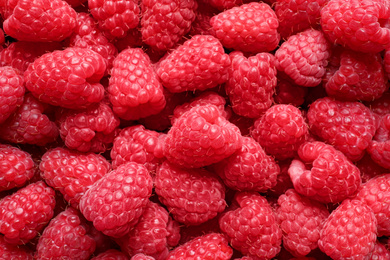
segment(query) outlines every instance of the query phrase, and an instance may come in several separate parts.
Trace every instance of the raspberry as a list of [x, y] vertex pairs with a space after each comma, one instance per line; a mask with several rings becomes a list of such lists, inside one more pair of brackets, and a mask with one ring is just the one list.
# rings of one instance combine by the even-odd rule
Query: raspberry
[[140, 218], [139, 222], [134, 227], [126, 236], [118, 239], [116, 241], [121, 247], [124, 253], [125, 252], [132, 257], [138, 253], [142, 253], [146, 255], [151, 256], [156, 259], [165, 259], [169, 252], [169, 247], [173, 247], [178, 244], [180, 237], [180, 228], [178, 223], [171, 219], [167, 211], [161, 206], [156, 203], [149, 201], [145, 208], [144, 212]]
[[156, 259], [150, 256], [145, 255], [145, 254], [140, 253], [135, 255], [129, 260], [154, 260]]
[[387, 169], [390, 169], [390, 158], [389, 154], [390, 146], [390, 139], [389, 141], [390, 133], [390, 114], [387, 114], [378, 119], [379, 125], [377, 129], [374, 137], [367, 149], [367, 151], [370, 155], [374, 162]]
[[36, 257], [38, 259], [46, 260], [53, 259], [73, 259], [86, 260], [90, 258], [96, 247], [96, 242], [88, 234], [88, 227], [86, 221], [78, 211], [71, 207], [68, 207], [67, 209], [59, 214], [51, 220], [49, 224], [44, 230], [37, 244]]
[[390, 30], [386, 24], [387, 21], [390, 17], [390, 10], [388, 7], [388, 2], [384, 0], [375, 1], [371, 0], [364, 1], [356, 0], [331, 0], [321, 9], [321, 26], [323, 31], [332, 42], [349, 48], [356, 51], [369, 53], [380, 52], [390, 45]]
[[257, 259], [271, 259], [279, 253], [282, 240], [282, 231], [278, 225], [276, 217], [271, 207], [265, 198], [257, 193], [243, 192], [239, 192], [235, 194], [233, 205], [231, 210], [222, 215], [219, 221], [220, 228], [227, 237], [233, 248], [241, 252], [244, 256], [248, 256]]
[[203, 106], [195, 107], [186, 112], [176, 121], [167, 134], [164, 144], [164, 154], [169, 161], [178, 165], [191, 168], [196, 168], [213, 164], [222, 160], [230, 156], [240, 148], [242, 143], [242, 137], [238, 128], [221, 116], [220, 111], [215, 105], [205, 105]]
[[109, 98], [113, 106], [113, 111], [121, 118], [127, 120], [134, 120], [158, 113], [163, 109], [166, 104], [165, 98], [163, 92], [163, 88], [156, 75], [149, 58], [141, 48], [130, 48], [121, 52], [114, 60], [108, 87]]
[[335, 203], [340, 202], [354, 194], [360, 186], [361, 182], [360, 173], [359, 169], [345, 157], [345, 155], [330, 145], [317, 141], [304, 143], [298, 150], [299, 159], [294, 159], [291, 164], [288, 171], [296, 191], [305, 196], [323, 203]]
[[202, 168], [196, 169], [184, 169], [180, 168], [175, 165], [165, 161], [157, 170], [155, 181], [155, 191], [159, 199], [168, 209], [175, 220], [186, 225], [197, 225], [215, 217], [226, 208], [225, 196], [225, 188], [218, 178], [208, 171]]
[[295, 106], [298, 107], [304, 104], [305, 100], [305, 98], [307, 95], [308, 89], [305, 87], [300, 86], [294, 83], [282, 78], [278, 78], [278, 82], [276, 87], [275, 90], [274, 99], [275, 103], [280, 104], [290, 104]]
[[376, 114], [380, 116], [383, 116], [387, 114], [390, 114], [390, 92], [385, 92], [382, 96], [370, 102], [366, 102], [366, 104], [374, 114]]
[[114, 249], [110, 249], [90, 259], [93, 260], [129, 260], [129, 259], [125, 254], [120, 251]]
[[373, 251], [371, 252], [371, 256], [370, 260], [379, 259], [390, 259], [390, 252], [385, 245], [378, 241], [376, 241]]
[[194, 0], [142, 0], [141, 5], [142, 12], [141, 25], [142, 41], [153, 48], [164, 51], [168, 50], [174, 47], [191, 28], [191, 24], [195, 19], [195, 15], [197, 7], [197, 2]]
[[49, 150], [43, 155], [39, 166], [42, 178], [46, 181], [46, 183], [63, 194], [65, 200], [70, 203], [73, 207], [78, 208], [79, 201], [84, 194], [95, 182], [103, 177], [111, 168], [111, 166], [107, 160], [101, 155], [92, 153], [82, 153], [64, 148], [58, 147]]
[[262, 147], [252, 137], [243, 137], [243, 141], [242, 146], [239, 150], [229, 157], [214, 165], [215, 172], [219, 175], [227, 187], [235, 190], [239, 190], [264, 192], [272, 188], [276, 185], [277, 177], [280, 172], [279, 165], [275, 162], [274, 158], [266, 154]]
[[24, 81], [23, 77], [19, 73], [19, 72], [11, 67], [0, 67], [0, 79], [1, 77], [0, 86], [0, 123], [3, 123], [23, 102], [23, 98], [25, 91], [24, 85]]
[[284, 42], [276, 52], [275, 55], [277, 61], [276, 66], [278, 70], [284, 73], [298, 85], [308, 87], [313, 87], [320, 84], [325, 73], [325, 68], [327, 65], [327, 61], [330, 56], [330, 45], [326, 39], [322, 31], [312, 29], [308, 29], [290, 37]]
[[307, 115], [309, 126], [311, 133], [316, 135], [342, 152], [352, 161], [357, 161], [363, 157], [365, 150], [369, 145], [374, 136], [376, 130], [375, 119], [370, 109], [359, 102], [338, 101], [328, 97], [318, 99], [310, 105]]
[[293, 188], [293, 184], [289, 175], [288, 172], [291, 162], [291, 160], [285, 160], [283, 161], [279, 161], [278, 163], [280, 170], [280, 172], [277, 176], [276, 185], [269, 190], [267, 191], [267, 195], [277, 198], [281, 195], [285, 193], [288, 189], [292, 189]]
[[22, 260], [33, 260], [33, 256], [32, 252], [27, 248], [29, 247], [19, 245], [19, 246], [12, 245], [6, 242], [3, 236], [0, 235], [0, 255], [1, 255], [3, 259]]
[[230, 53], [230, 56], [232, 63], [229, 69], [229, 79], [225, 85], [225, 89], [231, 103], [233, 111], [239, 115], [252, 118], [257, 118], [272, 105], [273, 101], [272, 95], [273, 96], [277, 82], [276, 74], [277, 72], [275, 65], [276, 61], [274, 55], [267, 53], [259, 53], [248, 58], [245, 57], [242, 52], [235, 51], [235, 52]]
[[106, 33], [107, 37], [112, 38], [121, 38], [126, 36], [127, 31], [131, 29], [136, 27], [139, 23], [139, 18], [140, 10], [138, 5], [138, 1], [134, 0], [121, 0], [117, 1], [109, 0], [88, 0], [88, 6], [90, 11], [92, 15], [98, 22], [99, 27], [102, 31]]
[[366, 153], [361, 160], [360, 160], [355, 163], [356, 165], [359, 169], [361, 174], [361, 178], [363, 183], [367, 182], [370, 179], [378, 175], [381, 175], [388, 172], [388, 169], [381, 167], [380, 165], [373, 161], [369, 153]]
[[280, 40], [280, 36], [277, 30], [279, 26], [279, 22], [275, 13], [269, 5], [265, 3], [251, 2], [253, 3], [246, 4], [226, 10], [211, 18], [210, 23], [216, 33], [216, 37], [220, 40], [224, 47], [240, 51], [254, 53], [273, 51], [278, 45]]
[[11, 15], [4, 20], [3, 28], [6, 34], [20, 41], [42, 42], [61, 41], [71, 35], [76, 25], [76, 19], [77, 15], [74, 9], [69, 6], [65, 1], [59, 0], [19, 0], [13, 10]]
[[196, 35], [186, 41], [162, 59], [157, 69], [157, 73], [161, 80], [163, 85], [171, 92], [175, 93], [179, 92], [199, 90], [201, 91], [215, 87], [226, 82], [228, 78], [228, 68], [231, 62], [229, 56], [225, 52], [221, 43], [214, 37], [210, 35]]
[[87, 220], [91, 221], [96, 229], [111, 237], [120, 237], [126, 235], [137, 222], [142, 214], [145, 207], [152, 192], [152, 179], [148, 171], [143, 165], [132, 162], [121, 165], [114, 170], [105, 175], [91, 186], [84, 194], [80, 200], [79, 208]]
[[200, 259], [207, 259], [226, 260], [230, 259], [233, 254], [233, 251], [231, 247], [229, 247], [228, 242], [225, 237], [221, 234], [217, 233], [211, 233], [193, 239], [184, 244], [177, 247], [170, 252], [166, 260], [185, 259], [191, 260]]
[[4, 239], [7, 243], [16, 244], [24, 244], [38, 235], [44, 228], [53, 216], [54, 212], [53, 211], [55, 206], [54, 191], [43, 182], [39, 180], [39, 182], [31, 184], [0, 200], [0, 233], [4, 234]]
[[320, 238], [318, 242], [320, 250], [325, 253], [333, 259], [363, 259], [367, 258], [374, 248], [376, 240], [376, 221], [373, 211], [366, 205], [359, 201], [346, 199], [334, 210], [325, 222], [320, 234]]
[[1, 4], [0, 5], [0, 13], [2, 17], [2, 20], [4, 20], [8, 18], [13, 12], [13, 11], [17, 4], [19, 0], [2, 0]]
[[24, 75], [27, 89], [36, 97], [41, 101], [47, 103], [57, 106], [73, 109], [80, 109], [102, 100], [104, 95], [104, 88], [99, 82], [103, 76], [106, 69], [105, 63], [103, 57], [97, 53], [91, 50], [82, 48], [73, 48], [71, 47], [61, 51], [55, 51], [42, 55], [30, 64]]

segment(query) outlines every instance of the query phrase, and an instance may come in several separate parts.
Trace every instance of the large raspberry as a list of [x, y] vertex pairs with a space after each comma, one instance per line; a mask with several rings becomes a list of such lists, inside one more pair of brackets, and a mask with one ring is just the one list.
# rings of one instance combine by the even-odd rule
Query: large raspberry
[[379, 125], [376, 131], [375, 135], [373, 139], [368, 146], [367, 151], [370, 155], [374, 162], [387, 169], [390, 169], [390, 156], [389, 152], [390, 148], [390, 114], [386, 114], [378, 119]]
[[25, 94], [24, 80], [17, 70], [11, 67], [0, 67], [0, 79], [1, 77], [0, 86], [0, 123], [3, 123], [23, 102], [24, 92]]
[[0, 255], [1, 255], [3, 259], [22, 260], [33, 260], [33, 253], [27, 246], [19, 245], [18, 246], [7, 243], [2, 235], [0, 235]]

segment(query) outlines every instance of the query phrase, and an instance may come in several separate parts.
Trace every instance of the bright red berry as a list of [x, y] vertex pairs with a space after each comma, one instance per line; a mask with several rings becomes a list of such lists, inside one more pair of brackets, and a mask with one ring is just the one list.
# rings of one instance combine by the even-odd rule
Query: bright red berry
[[5, 67], [0, 67], [0, 79], [1, 77], [0, 86], [0, 123], [2, 123], [23, 103], [23, 99], [25, 91], [24, 82], [22, 75], [20, 75], [19, 71], [11, 67], [7, 66]]
[[33, 253], [27, 246], [19, 245], [18, 246], [7, 243], [2, 235], [0, 235], [0, 255], [1, 255], [3, 259], [22, 260], [33, 260]]
[[373, 161], [385, 168], [388, 169], [390, 168], [390, 157], [388, 152], [390, 149], [390, 113], [378, 118], [379, 124], [374, 137], [367, 148], [367, 151], [370, 155]]

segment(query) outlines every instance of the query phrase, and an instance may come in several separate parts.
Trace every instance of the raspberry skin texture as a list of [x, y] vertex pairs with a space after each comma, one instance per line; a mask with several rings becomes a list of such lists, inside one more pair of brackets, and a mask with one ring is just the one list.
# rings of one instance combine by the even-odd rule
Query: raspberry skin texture
[[277, 30], [279, 26], [279, 21], [273, 9], [268, 4], [264, 3], [252, 2], [253, 3], [246, 4], [226, 10], [211, 18], [210, 23], [215, 32], [216, 37], [220, 40], [222, 44], [225, 48], [252, 53], [266, 52], [273, 51], [278, 45], [280, 40], [280, 36]]
[[226, 54], [220, 41], [213, 36], [209, 35], [196, 35], [189, 39], [175, 49], [162, 59], [157, 68], [157, 73], [164, 87], [173, 93], [198, 90], [201, 91], [215, 87], [226, 82], [228, 78], [228, 71], [231, 61], [228, 54]]
[[298, 150], [299, 159], [294, 159], [289, 167], [288, 172], [293, 183], [295, 190], [300, 194], [322, 203], [335, 203], [340, 202], [351, 196], [357, 191], [361, 184], [360, 171], [350, 160], [346, 158], [344, 154], [337, 150], [333, 146], [317, 141], [303, 143]]
[[190, 168], [198, 168], [216, 163], [228, 157], [238, 150], [242, 144], [242, 137], [239, 129], [227, 120], [220, 114], [220, 110], [215, 105], [205, 105], [203, 106], [195, 107], [186, 112], [176, 121], [167, 134], [164, 144], [164, 154], [170, 162], [179, 166]]
[[211, 233], [201, 236], [197, 237], [191, 240], [184, 244], [177, 247], [170, 252], [166, 260], [186, 260], [205, 259], [226, 260], [231, 259], [233, 254], [233, 250], [228, 244], [226, 237], [221, 234], [217, 233]]
[[99, 82], [104, 75], [106, 68], [104, 58], [99, 54], [91, 50], [83, 48], [70, 47], [63, 50], [59, 50], [44, 54], [31, 63], [24, 74], [27, 89], [37, 98], [41, 101], [52, 105], [72, 109], [80, 109], [85, 108], [92, 104], [100, 102], [104, 96], [104, 88]]
[[386, 114], [378, 119], [379, 125], [376, 131], [375, 135], [373, 139], [370, 143], [366, 151], [370, 156], [374, 162], [387, 169], [390, 169], [390, 157], [388, 152], [390, 149], [390, 114]]
[[381, 259], [390, 259], [390, 252], [385, 245], [380, 242], [377, 240], [374, 247], [373, 252], [372, 250], [370, 260]]
[[273, 102], [273, 96], [277, 82], [277, 71], [275, 66], [276, 60], [272, 54], [268, 53], [259, 53], [254, 56], [246, 58], [242, 52], [235, 51], [235, 52], [230, 53], [231, 63], [229, 70], [229, 78], [225, 85], [225, 89], [234, 112], [239, 115], [251, 118], [259, 118], [263, 112], [271, 106]]
[[158, 0], [141, 0], [141, 7], [142, 11], [141, 16], [141, 33], [143, 42], [148, 45], [157, 50], [166, 51], [175, 47], [176, 44], [190, 31], [192, 23], [196, 17], [196, 10], [198, 5], [196, 0], [168, 0], [164, 1]]
[[71, 35], [76, 25], [76, 21], [77, 15], [74, 9], [67, 3], [61, 0], [19, 0], [12, 13], [4, 22], [3, 27], [6, 34], [20, 41], [41, 42], [62, 41]]
[[181, 168], [165, 160], [157, 171], [155, 179], [155, 191], [159, 199], [166, 207], [175, 220], [186, 225], [198, 225], [207, 221], [215, 217], [224, 210], [226, 206], [225, 197], [225, 189], [222, 183], [213, 173], [201, 168], [195, 169], [187, 169]]
[[41, 236], [38, 241], [35, 257], [40, 260], [61, 259], [71, 259], [88, 260], [95, 250], [96, 246], [95, 240], [87, 233], [89, 228], [85, 220], [77, 210], [69, 206], [67, 209], [60, 213], [50, 221], [49, 225], [45, 228]]
[[37, 236], [51, 219], [53, 217], [55, 204], [54, 194], [54, 190], [49, 187], [43, 182], [39, 181], [40, 182], [33, 183], [0, 200], [0, 233], [4, 234], [4, 239], [7, 243], [14, 244], [24, 244]]
[[33, 260], [33, 253], [27, 246], [23, 246], [19, 245], [19, 246], [12, 245], [8, 243], [5, 241], [3, 236], [0, 236], [0, 255], [1, 255], [3, 259], [22, 260]]
[[268, 108], [261, 117], [255, 121], [250, 135], [263, 147], [267, 154], [269, 154], [280, 160], [294, 157], [300, 145], [302, 145], [308, 138], [309, 130], [301, 111], [296, 107], [292, 105], [278, 104]]
[[390, 43], [390, 30], [383, 22], [390, 18], [390, 11], [387, 1], [359, 0], [330, 0], [321, 10], [321, 26], [323, 31], [332, 43], [341, 45], [355, 51], [371, 53], [377, 53], [388, 47]]
[[325, 69], [328, 63], [328, 60], [331, 54], [331, 46], [322, 31], [312, 29], [308, 29], [290, 37], [285, 41], [275, 53], [276, 61], [276, 68], [285, 74], [297, 84], [306, 87], [313, 87], [320, 84], [325, 73]]
[[265, 192], [275, 186], [277, 182], [277, 177], [280, 172], [280, 169], [274, 158], [266, 154], [262, 147], [252, 137], [243, 137], [242, 142], [242, 147], [232, 155], [218, 163], [215, 164], [213, 168], [217, 174], [221, 177], [226, 186], [232, 189], [242, 191], [252, 191]]
[[111, 168], [110, 164], [102, 155], [93, 153], [83, 153], [67, 149], [67, 148], [58, 147], [48, 150], [42, 157], [39, 166], [41, 176], [45, 181], [49, 185], [63, 194], [65, 200], [71, 204], [74, 208], [78, 208], [79, 201], [84, 194], [93, 184], [104, 176]]
[[121, 165], [114, 170], [105, 175], [91, 186], [84, 194], [81, 198], [79, 206], [80, 210], [87, 220], [91, 221], [96, 229], [102, 232], [106, 235], [117, 238], [126, 235], [134, 226], [138, 221], [142, 214], [150, 196], [151, 196], [153, 184], [152, 179], [147, 169], [143, 165], [132, 162]]
[[376, 220], [374, 214], [370, 208], [360, 201], [346, 199], [334, 210], [325, 222], [320, 234], [320, 238], [318, 244], [321, 251], [325, 253], [333, 259], [368, 259], [369, 255], [373, 250], [377, 239], [376, 230]]
[[271, 259], [277, 255], [281, 248], [282, 236], [282, 232], [279, 226], [275, 215], [271, 207], [265, 198], [255, 192], [239, 192], [235, 194], [233, 205], [232, 209], [223, 214], [220, 218], [219, 221], [220, 228], [227, 237], [230, 244], [233, 248], [241, 252], [244, 256], [248, 256], [254, 259]]
[[0, 79], [1, 77], [0, 85], [0, 124], [4, 122], [23, 102], [24, 92], [25, 94], [24, 80], [23, 76], [16, 70], [11, 67], [8, 66], [4, 67], [0, 67]]
[[3, 20], [3, 21], [7, 19], [13, 12], [13, 11], [17, 4], [19, 0], [2, 0], [2, 1], [0, 5], [0, 13]]
[[317, 100], [311, 104], [307, 113], [307, 116], [310, 132], [326, 142], [332, 145], [337, 149], [344, 153], [351, 161], [358, 161], [363, 157], [365, 150], [369, 145], [375, 134], [376, 128], [375, 118], [369, 108], [359, 102], [347, 101], [339, 101], [329, 97], [324, 97]]
[[278, 222], [283, 232], [283, 244], [286, 249], [294, 255], [298, 257], [305, 256], [318, 247], [318, 242], [323, 223], [328, 218], [329, 213], [325, 205], [311, 200], [306, 197], [299, 195], [294, 189], [290, 189], [278, 198], [278, 204], [279, 206], [276, 211]]

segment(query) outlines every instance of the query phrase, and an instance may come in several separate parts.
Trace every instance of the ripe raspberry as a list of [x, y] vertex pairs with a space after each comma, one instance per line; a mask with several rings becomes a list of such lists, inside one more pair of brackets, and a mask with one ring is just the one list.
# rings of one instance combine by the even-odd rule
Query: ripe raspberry
[[216, 37], [220, 40], [224, 47], [240, 51], [254, 53], [273, 51], [278, 45], [280, 40], [280, 36], [277, 30], [279, 26], [278, 18], [272, 8], [268, 4], [264, 3], [252, 2], [253, 3], [246, 4], [226, 10], [211, 18], [210, 23], [216, 33]]
[[332, 42], [349, 48], [356, 51], [372, 53], [376, 53], [381, 51], [390, 45], [390, 30], [387, 25], [387, 21], [390, 17], [390, 10], [388, 7], [388, 2], [384, 0], [375, 1], [371, 0], [364, 1], [356, 0], [331, 0], [321, 9], [321, 26], [323, 31]]
[[62, 112], [60, 118], [57, 123], [60, 125], [60, 135], [65, 144], [68, 148], [77, 150], [83, 152], [93, 152], [98, 153], [106, 151], [111, 146], [116, 135], [119, 131], [119, 126], [120, 122], [113, 112], [109, 105], [104, 102], [100, 102], [99, 104], [94, 105], [82, 110], [66, 110]]
[[91, 221], [96, 229], [111, 237], [120, 237], [126, 235], [137, 222], [142, 214], [145, 207], [152, 192], [152, 179], [147, 169], [141, 164], [132, 162], [123, 164], [105, 175], [91, 186], [84, 194], [80, 200], [79, 208], [87, 220]]
[[19, 245], [17, 246], [7, 243], [2, 235], [0, 235], [0, 254], [3, 259], [22, 260], [33, 260], [33, 255], [31, 251], [28, 247]]
[[390, 252], [385, 245], [378, 241], [376, 241], [374, 248], [369, 259], [372, 260], [389, 259], [390, 259]]
[[53, 216], [53, 211], [55, 206], [54, 191], [43, 182], [39, 181], [20, 189], [11, 195], [7, 196], [0, 200], [0, 233], [4, 234], [4, 239], [7, 243], [14, 244], [24, 244], [26, 243], [38, 235], [44, 228]]
[[19, 0], [2, 0], [0, 4], [0, 13], [3, 21], [7, 19], [11, 14], [12, 16], [13, 11], [17, 4]]
[[104, 33], [105, 31], [107, 37], [112, 38], [121, 38], [126, 36], [127, 31], [131, 29], [136, 27], [139, 23], [139, 18], [140, 10], [138, 5], [138, 1], [134, 0], [121, 0], [117, 1], [109, 0], [88, 0], [88, 6], [90, 11], [92, 15], [98, 22], [99, 27]]
[[129, 258], [123, 253], [122, 252], [115, 249], [111, 249], [99, 254], [91, 259], [92, 260], [129, 260]]
[[96, 243], [88, 234], [88, 227], [86, 221], [78, 211], [72, 207], [68, 207], [67, 209], [59, 214], [51, 220], [49, 224], [44, 230], [37, 244], [36, 257], [38, 259], [46, 260], [55, 259], [73, 259], [86, 260], [90, 258], [96, 247]]
[[3, 28], [6, 34], [20, 41], [42, 42], [61, 41], [71, 35], [76, 25], [76, 19], [77, 15], [74, 9], [67, 3], [61, 0], [19, 0], [13, 10], [11, 15], [4, 20]]
[[266, 154], [262, 147], [252, 137], [242, 137], [242, 144], [241, 148], [229, 157], [214, 165], [215, 172], [219, 175], [225, 184], [225, 185], [234, 190], [247, 191], [253, 191], [264, 192], [272, 188], [276, 185], [277, 177], [280, 172], [279, 165], [275, 162], [274, 158]]
[[210, 35], [196, 35], [175, 49], [165, 57], [161, 61], [157, 69], [157, 73], [161, 80], [164, 87], [165, 87], [171, 92], [175, 93], [179, 92], [199, 90], [201, 91], [212, 88], [227, 81], [228, 77], [228, 68], [231, 62], [229, 56], [225, 52], [221, 43], [214, 37]]
[[333, 146], [317, 141], [304, 143], [298, 150], [299, 159], [294, 159], [289, 168], [288, 172], [293, 183], [295, 189], [298, 193], [323, 203], [335, 203], [340, 202], [354, 194], [360, 186], [361, 182], [360, 173], [359, 169], [351, 162], [346, 158], [344, 154], [337, 150]]
[[226, 208], [225, 196], [225, 188], [219, 179], [210, 172], [202, 168], [196, 169], [186, 169], [180, 168], [175, 165], [168, 162], [164, 161], [157, 171], [155, 181], [155, 191], [159, 199], [166, 207], [175, 220], [186, 225], [197, 225], [215, 217]]
[[345, 154], [351, 161], [357, 161], [363, 157], [365, 149], [368, 147], [376, 131], [375, 119], [370, 109], [359, 102], [338, 101], [328, 97], [318, 99], [310, 105], [307, 115], [310, 132], [316, 135], [320, 138]]
[[276, 52], [275, 55], [277, 61], [276, 66], [278, 70], [284, 73], [298, 85], [308, 87], [313, 87], [320, 84], [325, 73], [325, 68], [327, 65], [327, 61], [330, 56], [330, 45], [322, 31], [312, 29], [308, 29], [304, 31], [288, 38], [288, 40], [284, 42]]
[[104, 60], [102, 56], [92, 50], [80, 48], [73, 48], [71, 47], [64, 50], [51, 52], [43, 55], [30, 64], [24, 75], [27, 89], [36, 97], [41, 101], [47, 103], [57, 106], [73, 109], [80, 109], [102, 100], [104, 95], [104, 88], [99, 82], [103, 76], [106, 68]]
[[390, 158], [389, 154], [390, 146], [390, 114], [388, 114], [383, 116], [378, 119], [379, 125], [377, 129], [374, 137], [367, 149], [367, 151], [370, 155], [374, 162], [387, 169], [390, 169]]
[[360, 201], [345, 199], [331, 214], [325, 222], [320, 234], [320, 238], [318, 242], [320, 250], [325, 253], [333, 259], [367, 259], [374, 248], [377, 236], [376, 235], [376, 221], [373, 211], [366, 205]]
[[233, 254], [232, 248], [228, 245], [228, 241], [222, 234], [216, 233], [211, 233], [193, 239], [184, 244], [177, 247], [170, 252], [166, 260], [178, 260], [187, 259], [189, 260], [202, 259], [229, 260]]
[[286, 249], [294, 255], [298, 257], [305, 256], [318, 247], [317, 243], [320, 237], [320, 233], [323, 224], [329, 215], [327, 208], [323, 205], [298, 194], [294, 189], [289, 189], [286, 193], [280, 196], [278, 200], [279, 207], [276, 212], [279, 224], [283, 232], [283, 244]]
[[217, 107], [213, 105], [206, 105], [195, 107], [184, 113], [174, 124], [167, 134], [164, 144], [164, 154], [170, 162], [184, 167], [193, 168], [197, 168], [218, 162], [228, 157], [238, 150], [242, 144], [242, 137], [238, 128], [223, 117]]
[[111, 168], [110, 164], [102, 155], [91, 153], [82, 153], [64, 148], [58, 147], [49, 150], [43, 155], [39, 166], [42, 178], [46, 181], [46, 183], [63, 194], [65, 200], [70, 203], [73, 207], [78, 208], [79, 202], [84, 193], [98, 180], [102, 178]]
[[2, 123], [23, 103], [23, 99], [25, 91], [24, 82], [22, 75], [20, 75], [18, 71], [11, 67], [0, 67], [0, 79], [1, 77], [0, 86], [0, 123]]
[[128, 255], [133, 256], [138, 253], [142, 253], [146, 255], [151, 256], [156, 259], [166, 259], [169, 252], [169, 248], [177, 245], [180, 238], [180, 229], [179, 224], [170, 217], [166, 209], [156, 203], [149, 201], [139, 221], [129, 233], [125, 236], [116, 240], [116, 241], [121, 247], [122, 251], [127, 253]]
[[225, 85], [225, 89], [230, 101], [233, 111], [239, 115], [252, 118], [257, 118], [272, 105], [273, 101], [272, 95], [273, 96], [277, 82], [276, 74], [277, 72], [275, 65], [276, 61], [274, 56], [269, 53], [259, 53], [248, 58], [245, 57], [242, 52], [235, 51], [235, 52], [230, 53], [230, 56], [232, 63], [229, 69], [229, 79]]
[[278, 78], [278, 82], [276, 87], [275, 90], [274, 99], [275, 103], [280, 104], [290, 104], [294, 106], [298, 107], [304, 104], [308, 91], [308, 88], [300, 86], [294, 83], [282, 78]]
[[135, 255], [129, 260], [154, 260], [156, 259], [150, 256], [145, 255], [145, 254], [140, 253]]
[[134, 120], [158, 113], [163, 109], [166, 103], [163, 92], [163, 88], [153, 68], [149, 58], [141, 48], [130, 48], [121, 52], [114, 60], [108, 87], [109, 98], [113, 106], [113, 111], [121, 118], [127, 120]]
[[390, 92], [386, 91], [381, 97], [374, 100], [370, 102], [366, 102], [366, 106], [370, 108], [371, 111], [375, 114], [380, 115], [378, 116], [383, 116], [387, 114], [390, 114]]
[[232, 210], [228, 211], [220, 218], [219, 223], [221, 229], [228, 239], [233, 248], [239, 250], [244, 256], [248, 256], [257, 259], [271, 259], [279, 253], [282, 240], [282, 231], [278, 225], [276, 217], [271, 207], [265, 198], [257, 193], [239, 192], [235, 194]]
[[171, 49], [182, 39], [184, 35], [188, 33], [191, 28], [191, 24], [195, 20], [195, 16], [197, 7], [197, 2], [194, 0], [141, 0], [141, 7], [142, 11], [141, 18], [141, 30], [143, 42], [152, 47], [153, 48], [164, 51]]

